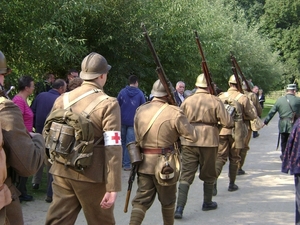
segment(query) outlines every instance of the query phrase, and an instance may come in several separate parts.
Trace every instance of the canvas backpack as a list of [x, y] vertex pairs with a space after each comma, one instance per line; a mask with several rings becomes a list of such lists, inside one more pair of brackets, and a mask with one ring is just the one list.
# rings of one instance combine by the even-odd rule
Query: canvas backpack
[[46, 120], [43, 132], [43, 137], [44, 135], [46, 149], [49, 150], [49, 156], [51, 161], [55, 161], [82, 173], [85, 168], [91, 165], [92, 161], [93, 151], [94, 146], [98, 144], [103, 139], [100, 139], [95, 142], [94, 137], [94, 132], [92, 123], [89, 117], [92, 111], [99, 103], [108, 98], [105, 94], [100, 96], [90, 103], [84, 111], [79, 114], [71, 111], [71, 106], [88, 95], [99, 92], [103, 92], [99, 89], [94, 89], [80, 96], [71, 102], [69, 102], [69, 92], [65, 93], [63, 97], [64, 104], [64, 108], [52, 111]]
[[234, 127], [232, 130], [232, 135], [235, 140], [235, 147], [240, 149], [245, 147], [245, 143], [244, 140], [248, 133], [248, 130], [246, 124], [244, 123], [243, 116], [243, 109], [242, 104], [238, 102], [239, 98], [243, 96], [243, 94], [238, 94], [235, 98], [231, 98], [231, 96], [227, 92], [221, 94], [220, 98], [224, 104], [227, 111], [232, 117], [234, 121]]

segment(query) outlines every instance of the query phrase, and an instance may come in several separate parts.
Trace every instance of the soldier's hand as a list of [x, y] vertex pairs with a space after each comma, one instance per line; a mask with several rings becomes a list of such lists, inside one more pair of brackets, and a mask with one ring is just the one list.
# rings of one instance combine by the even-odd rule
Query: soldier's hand
[[114, 203], [117, 197], [117, 192], [106, 192], [100, 204], [101, 208], [106, 209], [107, 209], [113, 206]]

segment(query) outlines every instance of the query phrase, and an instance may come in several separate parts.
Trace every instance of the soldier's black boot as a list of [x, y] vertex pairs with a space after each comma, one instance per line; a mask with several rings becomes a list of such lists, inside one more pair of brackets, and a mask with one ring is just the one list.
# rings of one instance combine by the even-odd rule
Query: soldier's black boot
[[182, 219], [182, 216], [184, 207], [180, 206], [177, 206], [174, 216], [175, 219]]
[[238, 186], [236, 185], [235, 184], [236, 176], [238, 168], [238, 164], [236, 164], [230, 163], [229, 168], [229, 177], [230, 181], [228, 189], [228, 191], [232, 192], [238, 190]]
[[174, 216], [175, 219], [181, 219], [182, 217], [184, 207], [187, 201], [187, 199], [189, 188], [190, 185], [187, 182], [181, 181], [178, 188], [177, 205], [176, 210]]
[[241, 161], [239, 163], [238, 168], [237, 175], [244, 175], [245, 173], [245, 172], [242, 168], [244, 164], [246, 156], [247, 156], [247, 151], [246, 149], [242, 149], [240, 152]]
[[207, 211], [217, 209], [217, 203], [212, 201], [210, 203], [204, 202], [202, 206], [202, 210], [205, 211]]
[[204, 191], [204, 201], [202, 206], [202, 210], [204, 211], [213, 210], [217, 208], [217, 203], [212, 201], [213, 192], [214, 184], [204, 183], [203, 187]]
[[228, 191], [232, 192], [238, 190], [238, 186], [236, 184], [232, 183], [230, 183], [228, 189]]

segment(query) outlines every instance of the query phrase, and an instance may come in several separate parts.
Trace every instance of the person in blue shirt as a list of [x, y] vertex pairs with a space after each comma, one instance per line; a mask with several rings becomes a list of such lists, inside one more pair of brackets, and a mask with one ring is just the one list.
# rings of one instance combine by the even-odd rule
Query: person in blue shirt
[[[66, 82], [62, 79], [56, 79], [52, 85], [52, 89], [46, 92], [42, 92], [37, 95], [33, 102], [31, 106], [34, 116], [34, 123], [33, 125], [35, 129], [35, 132], [38, 133], [42, 134], [42, 133], [46, 119], [51, 110], [56, 99], [62, 94], [67, 91], [66, 90], [67, 86]], [[39, 185], [42, 179], [44, 165], [42, 165], [38, 171], [33, 177], [32, 182], [32, 188], [36, 190], [39, 189]], [[52, 177], [50, 173], [48, 173], [47, 176], [47, 196], [45, 200], [45, 201], [49, 203], [52, 202], [52, 190], [51, 185], [52, 181]], [[48, 165], [47, 169], [49, 172], [50, 166], [50, 165]]]
[[122, 165], [124, 170], [127, 171], [131, 170], [131, 165], [130, 158], [128, 150], [126, 146], [130, 142], [135, 141], [134, 129], [133, 127], [135, 112], [138, 107], [146, 102], [143, 92], [138, 88], [139, 83], [138, 82], [138, 77], [134, 75], [131, 75], [128, 80], [130, 85], [128, 85], [120, 91], [117, 97], [121, 110], [121, 137], [123, 153]]

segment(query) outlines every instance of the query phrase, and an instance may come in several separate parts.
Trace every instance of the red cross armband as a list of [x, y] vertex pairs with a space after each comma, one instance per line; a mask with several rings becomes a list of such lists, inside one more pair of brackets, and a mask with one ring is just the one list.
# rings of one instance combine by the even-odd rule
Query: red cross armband
[[105, 132], [104, 133], [104, 145], [106, 146], [121, 145], [121, 132], [119, 131], [107, 131]]

